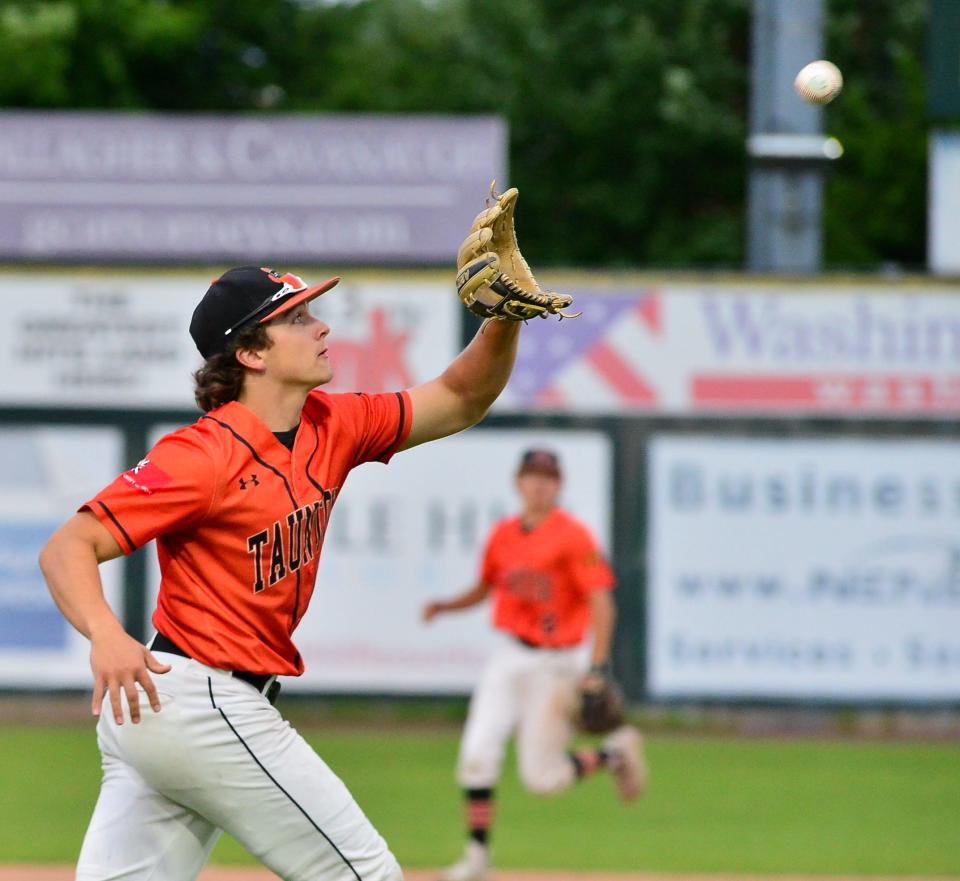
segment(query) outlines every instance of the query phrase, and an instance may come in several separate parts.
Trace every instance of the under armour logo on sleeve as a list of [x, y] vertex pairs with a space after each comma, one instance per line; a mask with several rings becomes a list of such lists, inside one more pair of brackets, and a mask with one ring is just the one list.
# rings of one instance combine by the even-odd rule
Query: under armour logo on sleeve
[[250, 475], [249, 479], [239, 478], [239, 486], [241, 490], [245, 490], [249, 484], [255, 486], [259, 486], [260, 482], [256, 473]]

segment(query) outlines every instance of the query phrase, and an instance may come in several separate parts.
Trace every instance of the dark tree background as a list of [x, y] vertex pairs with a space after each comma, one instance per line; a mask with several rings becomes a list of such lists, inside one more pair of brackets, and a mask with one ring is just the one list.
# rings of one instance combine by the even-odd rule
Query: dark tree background
[[[749, 72], [750, 0], [367, 0], [337, 3], [288, 0], [0, 0], [0, 105], [10, 108], [85, 108], [205, 111], [498, 113], [509, 123], [511, 180], [523, 192], [523, 248], [539, 263], [590, 266], [741, 267], [744, 253], [745, 143]], [[892, 263], [918, 269], [925, 260], [927, 126], [922, 68], [928, 0], [829, 0], [828, 55], [846, 72], [846, 91], [826, 111], [826, 127], [848, 150], [828, 184], [825, 222], [827, 263], [834, 268], [872, 269]]]

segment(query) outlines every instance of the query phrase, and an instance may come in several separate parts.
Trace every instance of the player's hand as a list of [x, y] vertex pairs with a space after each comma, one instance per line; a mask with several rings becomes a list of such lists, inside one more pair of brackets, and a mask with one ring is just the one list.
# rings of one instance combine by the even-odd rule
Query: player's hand
[[447, 609], [444, 603], [440, 601], [433, 601], [424, 605], [422, 612], [422, 618], [424, 622], [429, 622], [439, 614]]
[[590, 693], [600, 692], [604, 687], [610, 675], [608, 662], [601, 664], [593, 664], [590, 668], [581, 678], [578, 687], [581, 692]]
[[158, 713], [161, 708], [159, 697], [149, 672], [166, 673], [172, 668], [158, 661], [147, 648], [118, 627], [94, 636], [92, 640], [90, 661], [95, 680], [92, 703], [92, 715], [100, 716], [105, 691], [108, 695], [116, 724], [123, 725], [123, 713], [121, 699], [121, 691], [125, 693], [130, 711], [131, 720], [135, 724], [140, 721], [140, 707], [137, 683], [143, 688], [153, 710]]

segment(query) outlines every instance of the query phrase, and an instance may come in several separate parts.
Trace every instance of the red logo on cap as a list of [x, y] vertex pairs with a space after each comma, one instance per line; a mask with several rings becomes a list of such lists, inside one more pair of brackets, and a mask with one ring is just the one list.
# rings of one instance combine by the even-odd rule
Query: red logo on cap
[[267, 267], [261, 267], [261, 270], [268, 274], [275, 280], [284, 285], [284, 290], [277, 293], [295, 292], [304, 289], [308, 286], [300, 277], [292, 273], [286, 273], [282, 276], [276, 271]]

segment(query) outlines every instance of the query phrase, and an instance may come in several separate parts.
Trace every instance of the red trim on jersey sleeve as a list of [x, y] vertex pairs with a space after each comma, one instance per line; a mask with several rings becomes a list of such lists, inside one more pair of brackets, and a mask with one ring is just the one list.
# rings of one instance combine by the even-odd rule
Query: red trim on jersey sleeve
[[123, 551], [128, 554], [162, 534], [181, 530], [199, 521], [211, 509], [216, 491], [215, 471], [210, 452], [192, 429], [182, 429], [165, 437], [135, 466], [122, 474], [78, 509], [92, 512], [115, 538]]

